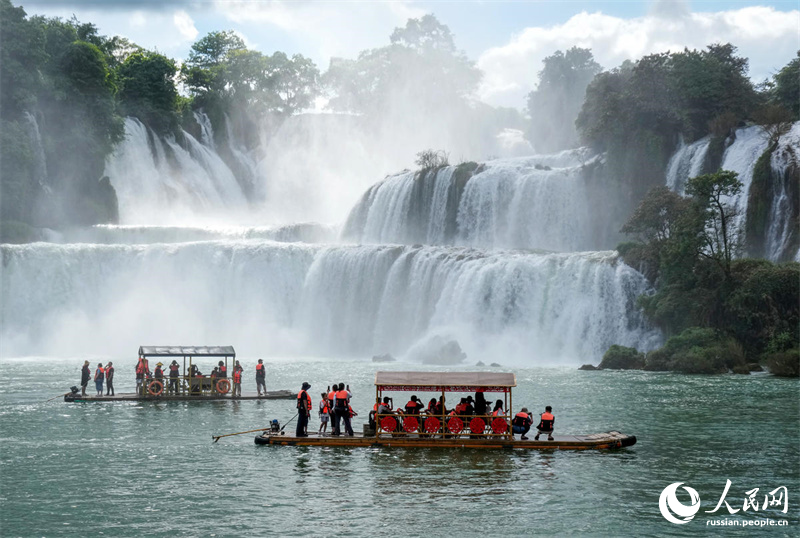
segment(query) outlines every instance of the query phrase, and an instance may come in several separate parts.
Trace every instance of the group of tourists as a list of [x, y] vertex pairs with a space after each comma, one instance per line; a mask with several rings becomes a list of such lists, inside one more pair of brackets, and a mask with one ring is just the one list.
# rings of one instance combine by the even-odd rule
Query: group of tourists
[[[428, 418], [435, 419], [433, 430], [442, 432], [441, 416], [447, 424], [454, 418], [460, 418], [462, 424], [466, 423], [470, 417], [482, 419], [483, 427], [478, 428], [482, 434], [487, 422], [506, 417], [503, 400], [497, 399], [493, 406], [486, 400], [483, 392], [476, 392], [475, 396], [461, 397], [459, 403], [452, 409], [447, 409], [444, 396], [430, 399], [426, 407], [416, 395], [412, 395], [405, 406], [394, 408], [393, 399], [387, 396], [381, 401], [378, 397], [369, 416], [370, 429], [377, 428], [376, 419], [388, 415], [399, 415], [393, 419], [395, 423], [389, 422], [389, 431], [400, 432], [404, 429], [402, 417], [411, 415], [418, 416], [420, 422], [414, 422], [416, 431], [431, 433], [431, 428], [426, 428], [425, 423]], [[522, 440], [528, 440], [527, 434], [532, 427], [533, 417], [524, 406], [511, 420], [512, 435], [520, 434]], [[548, 440], [553, 440], [554, 419], [551, 406], [547, 406], [537, 426], [538, 432], [534, 439], [538, 440], [541, 434], [548, 434]], [[387, 428], [381, 423], [382, 429]], [[449, 427], [448, 432], [455, 428]]]
[[[348, 436], [354, 436], [351, 419], [358, 415], [353, 409], [350, 404], [352, 396], [349, 386], [342, 383], [327, 387], [329, 391], [321, 393], [321, 400], [318, 407], [318, 411], [320, 419], [320, 427], [317, 434], [323, 435], [327, 433], [328, 422], [332, 423], [332, 430], [331, 435], [340, 436], [342, 423]], [[308, 437], [308, 423], [313, 406], [312, 399], [308, 391], [311, 387], [310, 383], [304, 382], [297, 397], [298, 420], [296, 430], [296, 437]]]
[[[104, 386], [105, 382], [107, 391], [107, 395], [115, 395], [113, 386], [114, 370], [113, 364], [110, 360], [104, 368], [103, 363], [98, 363], [97, 367], [94, 374], [94, 379], [96, 386], [96, 396], [103, 396]], [[92, 376], [90, 368], [90, 363], [87, 359], [83, 366], [81, 376], [81, 392], [82, 396], [86, 396], [86, 388]]]
[[[135, 368], [136, 392], [142, 394], [160, 395], [166, 390], [167, 395], [179, 395], [181, 388], [181, 369], [179, 364], [175, 359], [169, 364], [166, 371], [162, 362], [156, 363], [155, 368], [151, 373], [148, 359], [144, 357], [139, 357]], [[241, 389], [244, 370], [237, 359], [234, 365], [232, 375], [228, 382], [228, 370], [224, 361], [220, 361], [208, 377], [211, 381], [210, 385], [213, 391], [218, 391], [217, 380], [226, 379], [226, 384], [221, 392], [226, 393], [230, 390], [233, 398], [242, 397]], [[115, 396], [113, 384], [114, 370], [113, 364], [110, 360], [105, 367], [99, 362], [94, 374], [94, 380], [96, 384], [96, 396], [103, 396], [103, 386], [105, 382], [107, 390], [106, 396]], [[266, 396], [265, 371], [263, 359], [259, 359], [255, 369], [255, 378], [259, 396]], [[86, 397], [86, 388], [92, 377], [90, 362], [86, 359], [81, 374], [81, 395]], [[196, 364], [192, 364], [188, 376], [189, 380], [195, 379], [206, 378], [199, 369]]]

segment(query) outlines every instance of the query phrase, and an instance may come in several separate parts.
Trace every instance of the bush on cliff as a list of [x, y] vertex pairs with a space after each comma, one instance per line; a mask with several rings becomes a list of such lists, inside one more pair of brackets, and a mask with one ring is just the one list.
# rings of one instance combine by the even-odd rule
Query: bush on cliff
[[606, 352], [598, 368], [601, 369], [620, 369], [624, 370], [631, 369], [642, 369], [645, 364], [645, 358], [644, 354], [639, 352], [634, 348], [616, 345], [612, 345]]

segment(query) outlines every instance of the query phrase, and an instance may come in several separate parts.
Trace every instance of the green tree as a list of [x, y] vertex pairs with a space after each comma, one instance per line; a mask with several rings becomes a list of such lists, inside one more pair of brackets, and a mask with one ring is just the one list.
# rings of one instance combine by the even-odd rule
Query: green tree
[[798, 51], [797, 56], [778, 72], [774, 77], [774, 86], [772, 99], [780, 106], [791, 111], [796, 122], [800, 117], [800, 51]]
[[126, 115], [135, 116], [157, 131], [162, 133], [175, 130], [178, 125], [177, 107], [178, 103], [178, 94], [175, 84], [176, 66], [174, 61], [160, 54], [153, 52], [134, 52], [127, 57], [117, 71], [120, 86], [119, 97], [122, 109]]
[[729, 203], [729, 199], [741, 193], [742, 185], [736, 172], [721, 170], [715, 173], [702, 175], [690, 179], [687, 185], [686, 192], [693, 197], [703, 210], [703, 228], [700, 234], [701, 244], [697, 254], [711, 260], [721, 268], [725, 277], [729, 279], [731, 275], [731, 261], [740, 250], [740, 242], [733, 225], [734, 220], [739, 214], [737, 208]]
[[527, 131], [527, 136], [537, 151], [547, 152], [575, 147], [578, 141], [578, 137], [575, 123], [584, 101], [587, 87], [592, 80], [603, 69], [596, 63], [590, 49], [573, 47], [565, 52], [557, 51], [543, 60], [544, 67], [539, 73], [539, 83], [537, 89], [528, 94], [527, 105], [530, 122]]

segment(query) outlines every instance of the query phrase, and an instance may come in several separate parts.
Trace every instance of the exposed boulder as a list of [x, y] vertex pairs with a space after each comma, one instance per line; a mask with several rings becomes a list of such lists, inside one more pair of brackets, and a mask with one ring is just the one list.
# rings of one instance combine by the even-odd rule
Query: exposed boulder
[[602, 360], [597, 369], [620, 369], [624, 370], [633, 369], [643, 369], [645, 365], [645, 355], [639, 352], [634, 348], [627, 347], [616, 345], [612, 345], [604, 355]]
[[377, 355], [372, 357], [372, 362], [375, 363], [385, 363], [396, 362], [396, 360], [392, 355], [387, 353], [388, 354], [381, 355]]

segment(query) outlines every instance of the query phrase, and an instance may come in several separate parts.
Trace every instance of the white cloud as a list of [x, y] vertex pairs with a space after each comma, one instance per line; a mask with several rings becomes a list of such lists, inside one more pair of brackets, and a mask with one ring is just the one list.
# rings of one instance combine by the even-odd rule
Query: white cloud
[[186, 11], [180, 10], [173, 13], [173, 22], [179, 33], [186, 41], [193, 41], [199, 33], [194, 24], [194, 21]]
[[671, 7], [660, 1], [647, 16], [630, 19], [623, 19], [599, 13], [580, 12], [562, 24], [548, 27], [530, 27], [513, 37], [508, 44], [488, 50], [479, 57], [478, 66], [486, 73], [479, 93], [482, 99], [492, 104], [523, 108], [526, 94], [536, 86], [543, 59], [557, 50], [564, 50], [573, 46], [591, 48], [596, 59], [606, 70], [617, 66], [627, 59], [635, 60], [649, 53], [681, 50], [685, 47], [701, 49], [710, 44], [729, 42], [738, 47], [738, 54], [750, 59], [750, 77], [759, 81], [769, 76], [788, 62], [794, 55], [799, 45], [800, 11], [779, 11], [771, 7], [747, 7], [737, 10], [709, 13], [690, 13], [682, 1]]
[[[268, 38], [269, 36], [263, 25], [270, 25], [292, 35], [293, 39], [303, 43], [304, 54], [322, 63], [320, 69], [326, 69], [328, 58], [336, 56], [354, 57], [362, 50], [388, 44], [390, 34], [395, 27], [404, 25], [407, 19], [422, 17], [427, 11], [412, 6], [407, 2], [327, 2], [299, 1], [293, 2], [276, 0], [255, 2], [244, 0], [216, 0], [215, 7], [226, 19], [243, 26], [249, 34], [255, 35], [255, 27]], [[258, 44], [263, 52], [270, 53], [263, 42]]]

